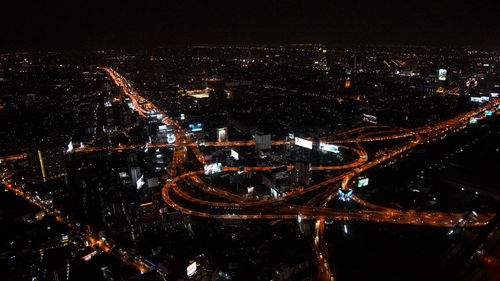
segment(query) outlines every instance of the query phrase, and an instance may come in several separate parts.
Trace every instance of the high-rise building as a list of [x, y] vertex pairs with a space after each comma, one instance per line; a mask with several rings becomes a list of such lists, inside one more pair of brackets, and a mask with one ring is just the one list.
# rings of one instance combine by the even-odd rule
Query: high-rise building
[[130, 171], [131, 176], [132, 184], [135, 185], [137, 181], [141, 176], [141, 174], [140, 167], [132, 167], [131, 166]]
[[271, 136], [270, 134], [266, 134], [259, 132], [257, 132], [255, 136], [255, 148], [257, 152], [264, 150], [270, 150], [271, 148]]
[[32, 174], [29, 180], [34, 183], [45, 182], [48, 180], [55, 179], [62, 177], [67, 176], [65, 165], [64, 148], [60, 147], [53, 148], [41, 148], [37, 150], [32, 150], [28, 155], [28, 159], [32, 172]]
[[301, 184], [309, 184], [310, 170], [311, 166], [310, 162], [304, 161], [298, 161], [295, 163], [295, 167], [291, 174], [291, 180], [296, 183]]
[[218, 142], [227, 142], [228, 140], [227, 127], [222, 127], [224, 128], [218, 128], [217, 130]]

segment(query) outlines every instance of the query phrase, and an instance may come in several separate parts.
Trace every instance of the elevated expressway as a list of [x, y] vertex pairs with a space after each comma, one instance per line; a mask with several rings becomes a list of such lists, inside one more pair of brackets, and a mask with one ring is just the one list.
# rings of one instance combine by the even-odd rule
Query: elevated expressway
[[[438, 226], [448, 227], [456, 225], [463, 218], [463, 213], [428, 212], [394, 209], [376, 205], [354, 196], [354, 200], [364, 206], [367, 210], [338, 210], [325, 207], [326, 203], [336, 195], [339, 188], [348, 189], [354, 176], [398, 156], [403, 157], [405, 152], [423, 143], [428, 143], [465, 128], [470, 118], [483, 114], [485, 110], [495, 110], [500, 102], [498, 98], [474, 110], [464, 113], [445, 121], [429, 126], [417, 128], [398, 128], [387, 126], [367, 126], [344, 131], [330, 137], [326, 137], [321, 140], [336, 145], [345, 150], [349, 150], [359, 156], [353, 162], [334, 166], [315, 166], [310, 169], [328, 172], [338, 170], [337, 175], [315, 184], [297, 188], [282, 197], [265, 200], [255, 200], [211, 186], [201, 180], [199, 176], [203, 171], [185, 171], [184, 166], [188, 149], [192, 151], [201, 164], [206, 164], [205, 157], [199, 150], [196, 142], [188, 137], [185, 130], [162, 110], [137, 93], [126, 79], [111, 68], [100, 68], [108, 73], [117, 86], [121, 87], [124, 93], [131, 99], [135, 109], [143, 116], [150, 109], [163, 114], [163, 123], [173, 125], [176, 138], [176, 144], [147, 144], [76, 148], [74, 152], [83, 153], [110, 150], [119, 151], [143, 147], [173, 147], [174, 151], [171, 168], [168, 174], [168, 179], [162, 190], [162, 196], [167, 204], [187, 214], [224, 219], [297, 219], [300, 213], [301, 219], [336, 220], [354, 220], [389, 223]], [[400, 140], [398, 145], [386, 148], [374, 155], [368, 155], [364, 147], [364, 143], [373, 142], [383, 143], [388, 140]], [[204, 146], [216, 146], [227, 147], [256, 145], [253, 140], [224, 142], [206, 142]], [[484, 226], [493, 218], [494, 214], [479, 214], [474, 221], [468, 222], [468, 226]], [[315, 191], [316, 195], [302, 205], [290, 204], [288, 200]], [[185, 191], [185, 187], [196, 188], [202, 193], [210, 194], [210, 198], [220, 198], [220, 200], [198, 198]], [[274, 167], [244, 167], [244, 171], [266, 171]], [[25, 154], [0, 157], [3, 161], [24, 158]], [[223, 167], [224, 172], [237, 172], [241, 167]], [[271, 145], [285, 145], [285, 140], [273, 140]], [[287, 169], [293, 169], [292, 165]]]

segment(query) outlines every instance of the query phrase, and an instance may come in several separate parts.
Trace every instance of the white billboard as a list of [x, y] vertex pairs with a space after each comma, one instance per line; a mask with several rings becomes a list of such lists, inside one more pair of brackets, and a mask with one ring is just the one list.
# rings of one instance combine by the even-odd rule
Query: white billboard
[[167, 136], [167, 142], [170, 144], [174, 143], [176, 140], [176, 138], [174, 134], [172, 133], [168, 133]]
[[231, 149], [231, 154], [230, 154], [232, 158], [236, 159], [234, 160], [239, 160], [239, 155], [236, 151], [232, 150]]
[[210, 164], [204, 165], [204, 174], [207, 175], [216, 173], [221, 172], [222, 168], [222, 164], [220, 163], [212, 163], [214, 164]]
[[482, 103], [483, 101], [481, 97], [472, 97], [469, 99], [473, 102], [477, 102]]
[[320, 150], [330, 152], [339, 153], [339, 149], [338, 146], [332, 144], [322, 143], [320, 141]]
[[375, 116], [363, 113], [363, 121], [368, 122], [374, 124], [378, 124], [377, 117]]
[[187, 275], [189, 277], [193, 276], [196, 272], [197, 270], [197, 266], [196, 262], [191, 263], [186, 269]]
[[445, 69], [439, 69], [438, 72], [438, 78], [440, 81], [444, 81], [446, 80], [447, 70]]
[[140, 189], [145, 183], [143, 176], [141, 176], [137, 181], [136, 183], [137, 189]]
[[304, 139], [296, 137], [295, 138], [295, 145], [310, 149], [312, 149], [312, 141], [311, 141]]

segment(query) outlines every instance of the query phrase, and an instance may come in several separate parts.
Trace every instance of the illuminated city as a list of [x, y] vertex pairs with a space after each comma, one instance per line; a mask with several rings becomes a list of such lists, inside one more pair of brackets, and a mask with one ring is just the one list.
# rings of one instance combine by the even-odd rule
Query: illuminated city
[[[137, 31], [154, 23], [162, 25], [171, 20], [158, 18], [169, 13], [161, 5], [150, 11], [151, 19], [130, 7], [113, 7], [113, 18], [138, 13], [128, 36], [135, 44], [98, 37], [98, 33], [112, 23], [105, 21], [83, 28], [78, 23], [85, 12], [75, 10], [74, 39], [65, 38], [64, 27], [44, 33], [48, 38], [30, 46], [25, 41], [35, 28], [26, 24], [11, 30], [27, 29], [26, 35], [12, 33], [0, 56], [0, 117], [1, 121], [0, 178], [3, 188], [0, 211], [1, 237], [0, 271], [6, 280], [164, 280], [498, 280], [500, 276], [500, 186], [500, 77], [495, 72], [500, 66], [500, 51], [493, 40], [477, 44], [444, 36], [443, 44], [427, 44], [424, 34], [417, 43], [402, 35], [402, 31], [381, 35], [387, 21], [371, 17], [362, 9], [358, 12], [374, 20], [373, 32], [380, 36], [382, 43], [357, 26], [352, 29], [366, 36], [367, 41], [334, 42], [316, 28], [319, 24], [339, 36], [343, 33], [304, 10], [304, 15], [314, 23], [290, 23], [298, 32], [278, 40], [262, 29], [240, 22], [224, 31], [261, 32], [261, 39], [244, 40], [241, 34], [227, 41], [217, 32], [221, 18], [215, 19], [206, 27], [218, 27], [211, 31], [186, 30], [204, 19], [204, 8], [221, 17], [230, 7], [239, 12], [239, 4], [215, 4], [214, 9], [178, 5], [169, 7], [187, 18], [193, 10], [198, 17], [185, 26], [174, 22], [170, 34], [180, 42], [156, 41], [160, 31]], [[419, 12], [392, 6], [387, 12], [403, 12], [416, 21], [407, 30], [417, 31]], [[112, 25], [116, 30], [102, 31], [112, 39], [124, 36], [123, 28]], [[286, 29], [275, 21], [266, 20], [271, 31]], [[288, 11], [286, 7], [265, 7], [265, 12]], [[55, 26], [55, 19], [47, 19], [42, 26]], [[83, 33], [89, 36], [87, 44], [79, 41]], [[344, 16], [336, 23], [345, 25], [350, 21]], [[442, 19], [452, 22], [453, 11]], [[129, 19], [117, 21], [130, 28]], [[300, 33], [309, 30], [311, 38]], [[194, 41], [186, 39], [190, 31]]]

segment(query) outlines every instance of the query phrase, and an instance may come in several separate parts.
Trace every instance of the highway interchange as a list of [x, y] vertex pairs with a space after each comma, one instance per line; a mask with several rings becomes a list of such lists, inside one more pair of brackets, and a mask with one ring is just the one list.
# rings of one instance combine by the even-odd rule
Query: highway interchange
[[[120, 145], [115, 147], [107, 146], [98, 147], [94, 146], [76, 148], [74, 152], [83, 153], [111, 150], [120, 151], [137, 148], [162, 147], [172, 147], [174, 151], [171, 168], [166, 176], [167, 180], [162, 189], [162, 195], [165, 202], [173, 208], [190, 215], [223, 219], [287, 219], [316, 220], [315, 226], [314, 247], [318, 261], [318, 280], [334, 280], [334, 274], [327, 263], [327, 250], [323, 240], [324, 227], [325, 221], [337, 220], [345, 222], [350, 220], [400, 224], [422, 225], [444, 227], [453, 227], [464, 223], [464, 212], [456, 213], [416, 211], [390, 208], [367, 202], [355, 194], [352, 199], [365, 208], [352, 210], [327, 208], [328, 202], [337, 196], [339, 189], [350, 189], [357, 176], [375, 166], [408, 155], [408, 151], [417, 146], [443, 138], [450, 133], [456, 132], [466, 127], [471, 117], [484, 117], [484, 110], [496, 111], [500, 99], [494, 99], [478, 108], [437, 124], [424, 127], [407, 129], [384, 126], [367, 126], [344, 131], [333, 136], [322, 138], [322, 142], [338, 145], [342, 151], [349, 150], [358, 156], [353, 162], [334, 166], [314, 166], [311, 170], [336, 171], [342, 172], [319, 183], [297, 188], [281, 197], [264, 200], [256, 200], [215, 187], [204, 182], [199, 176], [204, 170], [186, 171], [184, 165], [187, 160], [187, 151], [191, 150], [202, 165], [208, 163], [198, 148], [197, 142], [191, 139], [179, 123], [159, 108], [137, 93], [126, 79], [113, 69], [103, 68], [119, 88], [130, 98], [135, 109], [144, 118], [149, 110], [153, 110], [163, 115], [162, 123], [173, 125], [176, 139], [175, 144], [154, 144]], [[362, 145], [368, 142], [382, 143], [388, 140], [399, 140], [396, 146], [386, 148], [370, 156]], [[492, 213], [480, 213], [466, 223], [470, 227], [486, 225], [496, 215]], [[204, 146], [230, 147], [256, 145], [253, 140], [223, 142], [206, 142]], [[298, 197], [316, 191], [315, 195], [302, 205], [289, 203], [290, 199]], [[21, 159], [28, 156], [24, 153], [0, 157], [0, 162]], [[246, 171], [266, 171], [274, 167], [242, 167]], [[27, 197], [25, 193], [4, 180], [4, 184], [19, 195]], [[230, 173], [238, 171], [242, 168], [224, 166], [221, 173]], [[201, 193], [211, 194], [210, 198], [220, 198], [221, 200], [209, 200], [197, 197]], [[132, 261], [142, 271], [146, 270], [144, 262]], [[272, 146], [285, 145], [285, 140], [272, 140]], [[96, 243], [104, 243], [97, 237], [89, 237]], [[111, 251], [112, 247], [105, 245], [100, 246], [106, 251]], [[191, 189], [197, 189], [198, 193], [192, 194]], [[289, 164], [288, 169], [294, 169]]]

